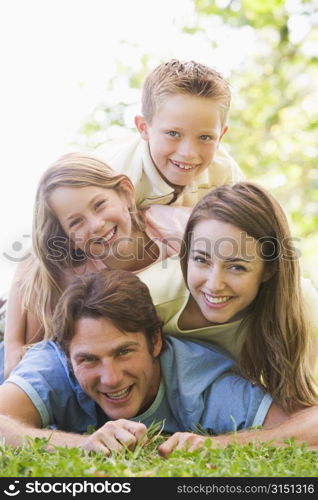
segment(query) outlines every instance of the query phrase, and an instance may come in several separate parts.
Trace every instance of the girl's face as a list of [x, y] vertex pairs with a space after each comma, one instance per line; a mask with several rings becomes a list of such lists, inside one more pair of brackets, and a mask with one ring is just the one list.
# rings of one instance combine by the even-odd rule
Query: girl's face
[[259, 255], [259, 243], [253, 238], [235, 226], [216, 220], [210, 219], [199, 222], [194, 229], [189, 255], [187, 278], [189, 289], [205, 320], [212, 323], [224, 323], [242, 318], [247, 308], [255, 298], [262, 282], [266, 281], [268, 273], [265, 269], [264, 262]]
[[127, 190], [127, 194], [120, 194], [114, 189], [108, 189], [92, 186], [78, 188], [62, 186], [55, 189], [51, 194], [49, 200], [50, 206], [61, 225], [65, 233], [73, 243], [74, 247], [80, 249], [88, 256], [102, 259], [107, 257], [110, 253], [114, 256], [125, 256], [125, 250], [132, 237], [132, 223], [129, 208], [133, 201], [133, 193]]

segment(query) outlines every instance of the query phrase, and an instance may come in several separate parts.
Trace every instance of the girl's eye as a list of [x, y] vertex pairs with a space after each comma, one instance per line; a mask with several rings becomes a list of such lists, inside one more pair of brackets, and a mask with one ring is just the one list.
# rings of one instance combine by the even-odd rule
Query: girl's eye
[[174, 131], [168, 131], [167, 134], [172, 137], [174, 137], [178, 136], [178, 132]]
[[77, 218], [77, 219], [72, 220], [69, 225], [70, 229], [71, 228], [80, 223], [81, 219]]
[[200, 139], [205, 142], [208, 142], [213, 140], [213, 137], [209, 135], [204, 134], [200, 136]]
[[95, 208], [99, 208], [101, 206], [105, 203], [105, 200], [101, 200], [97, 202], [96, 201]]

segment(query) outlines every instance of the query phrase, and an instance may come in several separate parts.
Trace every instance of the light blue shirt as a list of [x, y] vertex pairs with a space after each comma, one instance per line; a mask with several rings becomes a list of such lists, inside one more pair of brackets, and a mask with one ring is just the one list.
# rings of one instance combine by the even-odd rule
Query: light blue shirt
[[[257, 386], [235, 374], [236, 364], [226, 353], [211, 345], [172, 337], [166, 337], [167, 348], [160, 354], [161, 372], [161, 383], [156, 397], [152, 404], [143, 414], [136, 416], [131, 420], [143, 422], [147, 427], [153, 422], [164, 422], [164, 432], [169, 433], [180, 431], [195, 431], [197, 425], [216, 434], [262, 425], [272, 401], [271, 397]], [[66, 356], [53, 341], [42, 341], [28, 350], [22, 360], [6, 381], [16, 384], [27, 394], [40, 414], [43, 427], [54, 426], [61, 430], [81, 433], [86, 431], [88, 426], [99, 427], [109, 419], [99, 406], [82, 390], [70, 369]]]

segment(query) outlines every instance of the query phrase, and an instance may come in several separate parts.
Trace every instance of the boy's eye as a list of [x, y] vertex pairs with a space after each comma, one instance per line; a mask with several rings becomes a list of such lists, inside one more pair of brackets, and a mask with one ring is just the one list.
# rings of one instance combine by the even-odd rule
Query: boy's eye
[[172, 137], [174, 137], [178, 136], [178, 132], [171, 130], [173, 131], [168, 131], [167, 134]]
[[200, 136], [200, 139], [205, 142], [208, 142], [213, 140], [213, 137], [209, 135], [204, 134]]

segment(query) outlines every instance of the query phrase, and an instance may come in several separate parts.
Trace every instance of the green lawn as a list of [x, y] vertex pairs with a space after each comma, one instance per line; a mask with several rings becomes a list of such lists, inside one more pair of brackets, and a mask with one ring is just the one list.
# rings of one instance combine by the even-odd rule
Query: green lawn
[[269, 444], [259, 445], [252, 444], [244, 446], [234, 445], [229, 446], [225, 449], [213, 449], [208, 446], [193, 453], [176, 451], [167, 459], [161, 458], [157, 452], [157, 447], [162, 441], [163, 437], [157, 437], [144, 447], [137, 447], [134, 452], [126, 450], [122, 453], [116, 454], [106, 457], [99, 454], [89, 454], [77, 449], [58, 448], [53, 452], [46, 452], [45, 447], [45, 441], [38, 439], [29, 442], [27, 446], [16, 449], [9, 447], [0, 447], [0, 477], [7, 477], [318, 477], [317, 463], [318, 453], [302, 447], [296, 447], [292, 441], [288, 443], [286, 447], [274, 447]]

